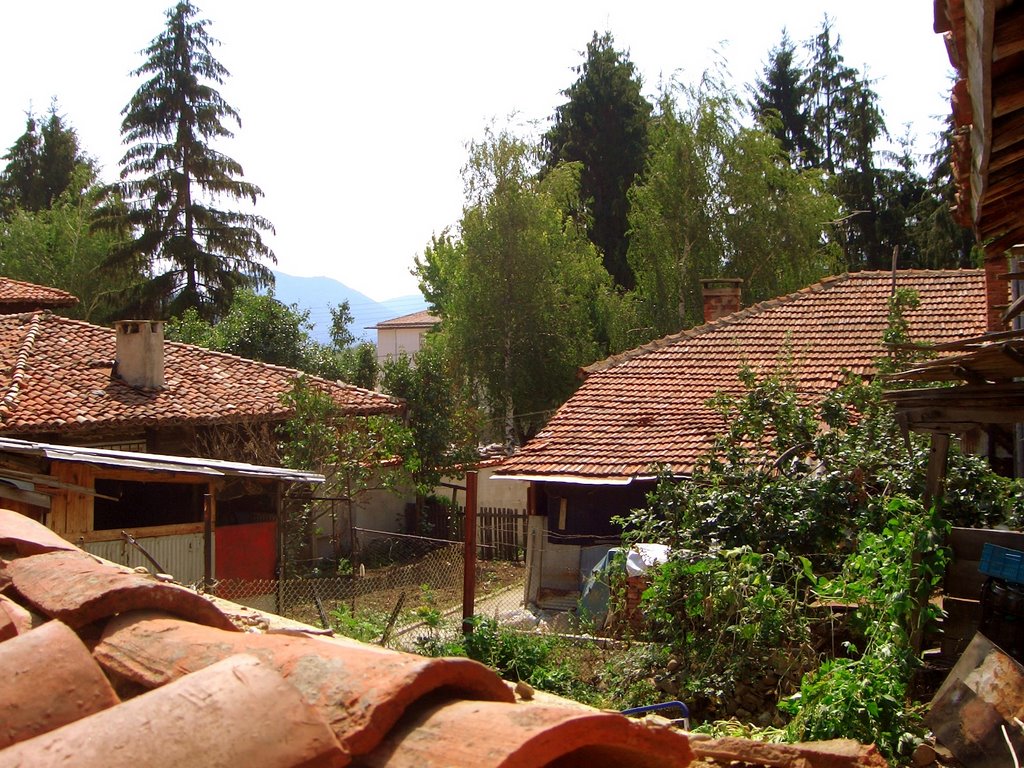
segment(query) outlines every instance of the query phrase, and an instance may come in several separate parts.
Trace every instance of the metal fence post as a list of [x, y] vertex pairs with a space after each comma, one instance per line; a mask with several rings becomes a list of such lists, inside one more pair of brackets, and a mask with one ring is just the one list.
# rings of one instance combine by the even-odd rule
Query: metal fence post
[[464, 543], [463, 590], [463, 633], [467, 634], [472, 632], [472, 620], [474, 613], [476, 557], [477, 544], [476, 539], [477, 489], [477, 471], [469, 471], [466, 475], [466, 503], [464, 521]]

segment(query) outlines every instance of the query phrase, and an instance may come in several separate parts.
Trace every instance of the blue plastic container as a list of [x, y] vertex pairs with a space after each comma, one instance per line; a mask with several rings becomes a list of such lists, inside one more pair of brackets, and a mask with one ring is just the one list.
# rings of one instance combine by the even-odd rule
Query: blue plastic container
[[982, 557], [979, 567], [980, 572], [992, 577], [1016, 584], [1024, 584], [1024, 552], [1003, 547], [988, 543], [984, 543], [982, 551]]

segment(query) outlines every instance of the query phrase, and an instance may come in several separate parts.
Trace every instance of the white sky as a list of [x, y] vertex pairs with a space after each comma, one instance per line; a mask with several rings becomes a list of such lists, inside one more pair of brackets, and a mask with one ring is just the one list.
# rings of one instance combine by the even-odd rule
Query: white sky
[[[281, 272], [305, 276], [329, 275], [379, 301], [417, 291], [409, 268], [432, 234], [459, 220], [463, 198], [460, 171], [466, 159], [465, 142], [480, 137], [487, 122], [516, 113], [515, 123], [546, 119], [553, 113], [593, 32], [609, 29], [643, 74], [645, 92], [653, 96], [660, 78], [678, 72], [682, 80], [693, 83], [721, 50], [737, 83], [752, 82], [786, 26], [793, 41], [804, 41], [817, 30], [825, 13], [832, 17], [846, 62], [874, 77], [890, 130], [900, 135], [909, 122], [918, 153], [931, 152], [938, 117], [948, 113], [949, 65], [942, 39], [932, 31], [932, 0], [740, 0], [736, 2], [560, 0], [376, 3], [245, 0], [194, 0], [222, 45], [215, 53], [232, 74], [221, 92], [242, 117], [242, 127], [223, 149], [266, 194], [255, 210], [273, 221], [277, 234], [269, 238]], [[45, 114], [52, 95], [79, 135], [84, 149], [99, 160], [105, 181], [115, 179], [121, 154], [119, 113], [142, 81], [128, 74], [143, 62], [139, 53], [162, 29], [169, 0], [0, 0], [0, 73], [0, 155], [23, 133], [26, 109]]]

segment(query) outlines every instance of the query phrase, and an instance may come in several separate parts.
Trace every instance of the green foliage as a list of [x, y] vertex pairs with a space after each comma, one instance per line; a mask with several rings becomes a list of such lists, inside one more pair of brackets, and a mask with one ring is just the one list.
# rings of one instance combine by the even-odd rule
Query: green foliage
[[[928, 600], [942, 580], [945, 564], [943, 541], [949, 525], [915, 501], [923, 492], [927, 453], [922, 440], [904, 440], [878, 384], [853, 379], [814, 407], [806, 406], [782, 373], [757, 381], [750, 371], [743, 371], [744, 394], [720, 394], [711, 403], [722, 419], [721, 435], [687, 481], [663, 477], [647, 506], [626, 518], [627, 539], [670, 543], [671, 560], [660, 568], [643, 600], [652, 638], [669, 646], [680, 661], [680, 686], [710, 706], [739, 681], [760, 677], [766, 667], [779, 671], [780, 655], [804, 675], [799, 694], [783, 706], [794, 717], [786, 732], [793, 740], [845, 737], [877, 742], [889, 757], [901, 755], [920, 728], [918, 712], [907, 700], [908, 683], [917, 663], [914, 650], [931, 627], [937, 613]], [[954, 451], [950, 454], [948, 491], [943, 500], [943, 514], [965, 526], [1018, 520], [1023, 496], [1021, 482], [995, 476], [982, 459]], [[841, 657], [819, 667], [807, 639], [816, 637], [808, 589], [820, 600], [856, 606], [845, 627], [854, 636]], [[914, 296], [896, 295], [890, 331], [894, 339], [902, 336], [900, 316]]]
[[723, 83], [708, 74], [699, 87], [668, 89], [661, 98], [659, 116], [652, 129], [651, 144], [644, 179], [630, 190], [630, 263], [637, 280], [636, 296], [651, 338], [702, 322], [700, 279], [727, 276], [744, 278], [744, 301], [753, 303], [795, 290], [832, 271], [837, 254], [823, 238], [838, 209], [836, 200], [826, 192], [820, 173], [792, 169], [778, 140], [760, 127], [747, 127], [742, 103]]
[[380, 641], [390, 616], [385, 612], [366, 610], [361, 610], [354, 613], [345, 603], [339, 603], [337, 607], [330, 612], [330, 628], [341, 635], [364, 642], [372, 643]]
[[263, 296], [246, 289], [235, 293], [232, 303], [218, 323], [212, 325], [203, 319], [197, 309], [189, 308], [178, 318], [174, 318], [168, 323], [167, 332], [169, 338], [203, 346], [243, 357], [302, 370], [309, 370], [314, 367], [313, 346], [309, 334], [312, 329], [307, 310], [301, 310], [295, 305], [288, 306], [274, 298], [272, 293]]
[[580, 77], [562, 94], [569, 100], [556, 109], [554, 123], [543, 139], [548, 153], [546, 167], [551, 171], [561, 163], [582, 163], [580, 197], [588, 215], [584, 216], [590, 239], [603, 256], [604, 265], [616, 284], [630, 290], [634, 284], [633, 274], [626, 257], [628, 246], [628, 189], [643, 172], [652, 106], [642, 94], [640, 77], [627, 52], [617, 51], [610, 31], [599, 36], [596, 31], [587, 46], [585, 61], [576, 70]]
[[144, 261], [152, 276], [137, 300], [136, 310], [173, 317], [191, 308], [210, 321], [228, 310], [237, 289], [256, 289], [273, 283], [273, 275], [261, 261], [276, 262], [273, 253], [263, 242], [261, 232], [273, 229], [269, 222], [258, 215], [214, 207], [218, 199], [255, 202], [263, 194], [256, 185], [239, 179], [244, 174], [239, 163], [210, 146], [234, 135], [225, 123], [241, 124], [238, 115], [213, 86], [222, 85], [229, 74], [210, 51], [218, 42], [206, 31], [210, 21], [196, 18], [199, 9], [183, 0], [167, 11], [167, 26], [144, 51], [146, 60], [133, 74], [147, 78], [123, 110], [122, 135], [128, 149], [121, 162], [122, 195], [128, 203], [126, 219], [136, 236], [128, 246], [112, 254], [110, 264]]
[[644, 613], [652, 628], [652, 638], [674, 650], [682, 661], [680, 675], [688, 697], [717, 701], [731, 694], [736, 681], [758, 678], [782, 665], [800, 667], [814, 657], [809, 646], [809, 623], [802, 602], [806, 574], [800, 561], [792, 559], [784, 550], [764, 555], [743, 547], [729, 550], [680, 551], [657, 571], [651, 586], [643, 596]]
[[51, 104], [46, 120], [40, 124], [30, 110], [26, 119], [26, 129], [3, 158], [7, 163], [0, 175], [0, 215], [7, 217], [17, 210], [35, 213], [49, 209], [68, 191], [81, 194], [82, 190], [94, 182], [96, 173], [93, 162], [81, 150], [76, 132], [59, 113], [55, 99]]
[[579, 166], [560, 166], [550, 171], [541, 182], [535, 175], [537, 149], [506, 132], [495, 134], [489, 131], [483, 141], [470, 144], [470, 160], [464, 171], [467, 198], [457, 238], [446, 233], [434, 238], [416, 265], [422, 288], [442, 322], [439, 334], [448, 351], [458, 378], [480, 394], [506, 441], [515, 444], [532, 435], [546, 419], [547, 412], [562, 403], [576, 385], [576, 368], [597, 358], [602, 330], [595, 327], [595, 309], [610, 290], [610, 281], [592, 245], [575, 229], [564, 208], [567, 189], [577, 189]]
[[[350, 519], [355, 520], [355, 505], [370, 490], [393, 490], [407, 480], [403, 459], [410, 449], [411, 433], [398, 419], [387, 416], [353, 416], [344, 414], [329, 394], [316, 381], [299, 376], [291, 390], [282, 399], [293, 413], [281, 430], [281, 459], [285, 466], [321, 473], [327, 478], [317, 495], [342, 498], [347, 502]], [[287, 522], [285, 567], [293, 570], [298, 563], [313, 561], [313, 542], [319, 510], [316, 506], [308, 505], [292, 511]]]
[[943, 542], [949, 527], [932, 512], [925, 512], [918, 503], [902, 498], [893, 498], [885, 509], [890, 516], [882, 532], [862, 534], [857, 550], [847, 559], [842, 574], [831, 581], [819, 581], [815, 589], [824, 599], [838, 600], [857, 605], [855, 617], [865, 639], [863, 651], [848, 647], [849, 657], [826, 661], [818, 670], [805, 676], [799, 693], [783, 702], [783, 709], [793, 715], [786, 732], [792, 740], [847, 738], [876, 743], [887, 759], [908, 755], [921, 731], [920, 714], [907, 704], [907, 687], [918, 663], [911, 638], [918, 637], [937, 619], [938, 609], [926, 600], [942, 581], [946, 560]]
[[412, 449], [406, 460], [420, 499], [432, 493], [443, 475], [457, 473], [456, 467], [473, 459], [476, 454], [475, 421], [468, 405], [468, 394], [459, 392], [443, 347], [429, 341], [412, 359], [405, 355], [386, 361], [383, 367], [382, 385], [385, 392], [404, 400], [407, 405], [407, 423], [412, 433]]
[[128, 268], [115, 274], [102, 267], [109, 254], [123, 239], [124, 233], [113, 230], [97, 230], [93, 228], [98, 208], [105, 198], [103, 190], [92, 183], [92, 170], [81, 164], [76, 170], [68, 187], [49, 207], [34, 211], [19, 207], [12, 210], [6, 219], [0, 220], [0, 272], [11, 278], [66, 290], [79, 298], [80, 304], [61, 310], [62, 314], [102, 324], [117, 318], [123, 297], [142, 277]]

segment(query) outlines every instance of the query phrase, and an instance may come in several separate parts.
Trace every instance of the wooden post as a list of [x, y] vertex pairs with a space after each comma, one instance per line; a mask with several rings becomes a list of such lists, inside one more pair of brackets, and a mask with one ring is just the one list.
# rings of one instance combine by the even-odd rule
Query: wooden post
[[948, 465], [948, 457], [950, 438], [949, 434], [939, 433], [933, 433], [931, 438], [925, 490], [923, 502], [926, 509], [931, 508], [933, 504], [938, 508], [941, 504]]
[[211, 493], [204, 494], [203, 503], [204, 543], [204, 589], [209, 589], [213, 583], [213, 497]]
[[477, 471], [468, 471], [466, 477], [466, 502], [464, 520], [464, 568], [463, 591], [463, 634], [468, 634], [472, 632], [472, 619], [474, 614], [476, 557], [477, 544], [476, 539], [477, 491]]

